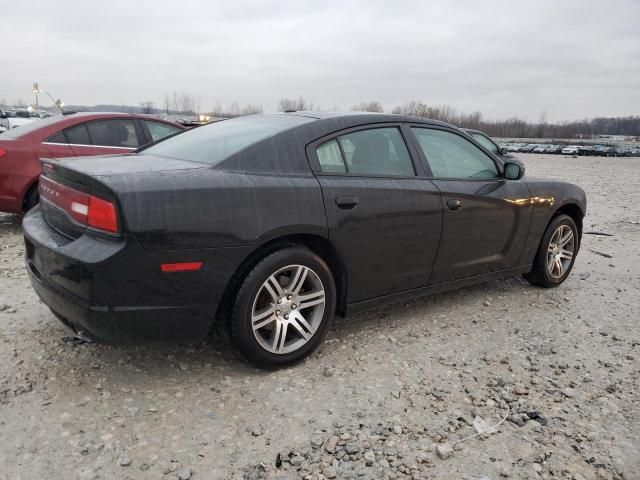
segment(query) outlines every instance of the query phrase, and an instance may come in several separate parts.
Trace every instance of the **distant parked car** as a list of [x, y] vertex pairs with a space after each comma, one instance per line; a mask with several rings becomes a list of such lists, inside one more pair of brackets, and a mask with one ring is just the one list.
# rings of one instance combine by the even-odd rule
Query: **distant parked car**
[[565, 155], [569, 154], [576, 155], [578, 154], [580, 150], [580, 146], [568, 146], [562, 149], [562, 154], [566, 154]]
[[533, 148], [531, 152], [534, 153], [546, 153], [548, 147], [546, 146], [548, 145], [537, 145], [537, 146]]
[[26, 212], [38, 202], [39, 197], [37, 185], [40, 172], [40, 158], [51, 158], [88, 156], [129, 153], [139, 147], [185, 130], [181, 125], [147, 116], [117, 113], [75, 113], [77, 114], [54, 116], [33, 122], [0, 134], [0, 211], [15, 213]]
[[3, 131], [11, 130], [18, 127], [31, 123], [39, 119], [38, 115], [33, 115], [26, 110], [18, 110], [16, 111], [8, 111], [6, 112], [0, 111], [0, 125]]
[[611, 148], [606, 146], [600, 145], [595, 145], [592, 150], [592, 154], [595, 156], [610, 156], [614, 154], [614, 150]]

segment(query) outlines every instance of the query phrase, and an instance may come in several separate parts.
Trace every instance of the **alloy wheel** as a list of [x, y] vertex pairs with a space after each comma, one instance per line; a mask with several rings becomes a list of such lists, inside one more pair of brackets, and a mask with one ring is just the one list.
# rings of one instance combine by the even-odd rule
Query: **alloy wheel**
[[551, 277], [557, 279], [562, 278], [565, 273], [569, 268], [575, 252], [575, 239], [573, 231], [568, 225], [560, 225], [555, 231], [552, 236], [547, 251], [547, 271]]
[[322, 322], [325, 306], [325, 289], [318, 275], [310, 268], [303, 265], [290, 265], [280, 269], [271, 275], [264, 281], [254, 299], [251, 312], [251, 324], [255, 338], [264, 349], [274, 354], [285, 354], [297, 350], [306, 344], [312, 337]]

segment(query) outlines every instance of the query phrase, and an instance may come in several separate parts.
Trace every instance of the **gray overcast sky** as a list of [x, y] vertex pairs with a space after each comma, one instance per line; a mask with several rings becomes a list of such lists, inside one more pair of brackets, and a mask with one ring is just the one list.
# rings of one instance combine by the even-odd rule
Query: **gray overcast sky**
[[264, 105], [265, 112], [275, 110], [278, 98], [301, 95], [323, 109], [346, 108], [361, 101], [378, 100], [388, 109], [414, 98], [431, 105], [448, 104], [462, 112], [481, 111], [487, 119], [517, 116], [536, 121], [543, 110], [552, 121], [598, 116], [640, 114], [640, 0], [433, 1], [418, 0], [288, 1], [84, 0], [16, 1], [3, 0], [0, 4], [0, 23], [2, 30], [0, 99], [33, 101], [31, 87], [33, 80], [68, 104], [122, 103], [135, 105], [148, 99], [161, 106], [164, 93], [179, 90], [202, 98], [203, 109], [209, 109], [217, 102], [227, 105], [234, 101]]

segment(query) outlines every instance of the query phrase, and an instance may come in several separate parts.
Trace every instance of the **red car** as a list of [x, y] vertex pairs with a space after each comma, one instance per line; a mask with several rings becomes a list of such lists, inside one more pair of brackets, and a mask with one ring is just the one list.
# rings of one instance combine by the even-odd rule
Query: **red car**
[[39, 201], [37, 184], [40, 173], [40, 158], [53, 158], [128, 153], [141, 146], [184, 130], [183, 126], [167, 121], [143, 115], [116, 113], [76, 113], [35, 121], [0, 134], [0, 211], [15, 213], [26, 212]]

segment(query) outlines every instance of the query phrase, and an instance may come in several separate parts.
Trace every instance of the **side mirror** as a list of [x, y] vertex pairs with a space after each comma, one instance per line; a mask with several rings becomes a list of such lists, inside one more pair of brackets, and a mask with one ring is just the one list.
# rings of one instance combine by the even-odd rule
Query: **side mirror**
[[503, 146], [500, 146], [499, 149], [499, 154], [502, 155], [506, 155], [508, 152], [507, 148]]
[[524, 166], [517, 163], [504, 163], [504, 178], [511, 180], [518, 180], [522, 178], [525, 172]]

